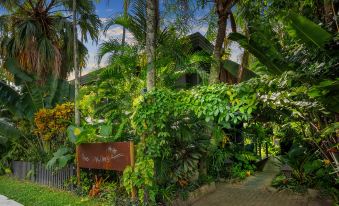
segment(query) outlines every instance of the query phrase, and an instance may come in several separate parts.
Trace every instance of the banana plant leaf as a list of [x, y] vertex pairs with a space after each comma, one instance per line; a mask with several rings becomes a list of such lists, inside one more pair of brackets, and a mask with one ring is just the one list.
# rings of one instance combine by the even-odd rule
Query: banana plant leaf
[[14, 82], [15, 86], [11, 86], [6, 82], [0, 80], [0, 105], [4, 105], [11, 113], [17, 117], [22, 118], [29, 120], [33, 119], [35, 113], [41, 108], [47, 108], [55, 106], [57, 103], [61, 103], [66, 101], [70, 101], [74, 99], [74, 88], [65, 80], [58, 79], [54, 77], [49, 77], [43, 86], [36, 82], [34, 77], [26, 73], [20, 69], [16, 60], [11, 58], [6, 61], [5, 64], [6, 69], [13, 74], [15, 80]]
[[5, 64], [6, 69], [10, 71], [9, 72], [13, 74], [13, 75], [17, 81], [19, 80], [28, 82], [32, 82], [33, 80], [33, 78], [21, 70], [20, 67], [17, 62], [14, 58], [10, 58], [6, 60], [4, 66]]
[[325, 80], [316, 85], [313, 86], [308, 93], [309, 96], [318, 99], [324, 105], [325, 105], [327, 110], [334, 112], [339, 113], [339, 103], [338, 105], [339, 99], [339, 78], [335, 79], [337, 80]]
[[[224, 67], [223, 68], [229, 72], [232, 76], [236, 78], [238, 77], [238, 73], [240, 68], [240, 66], [239, 64], [235, 62], [230, 60], [226, 60], [224, 63]], [[256, 76], [256, 74], [252, 71], [246, 68], [242, 68], [244, 69], [242, 81], [246, 81]]]
[[235, 41], [240, 44], [240, 46], [247, 50], [258, 59], [261, 63], [267, 67], [267, 70], [270, 74], [275, 75], [279, 75], [283, 73], [284, 71], [291, 70], [291, 69], [280, 54], [275, 48], [272, 43], [268, 42], [264, 45], [262, 44], [258, 44], [255, 40], [251, 39], [249, 39], [245, 36], [239, 33], [235, 32], [229, 34], [228, 38], [233, 41]]
[[22, 117], [23, 113], [19, 106], [20, 102], [21, 96], [16, 90], [7, 84], [3, 81], [0, 81], [0, 104], [4, 106], [7, 110], [19, 117]]
[[5, 144], [11, 139], [17, 138], [22, 135], [21, 134], [19, 130], [11, 123], [6, 119], [4, 118], [0, 118], [0, 144], [6, 145]]
[[298, 39], [307, 44], [316, 47], [320, 49], [323, 49], [326, 43], [327, 43], [331, 40], [332, 36], [332, 35], [320, 26], [303, 16], [295, 13], [294, 12], [290, 12], [283, 20], [284, 23], [286, 27], [288, 34], [293, 38]]

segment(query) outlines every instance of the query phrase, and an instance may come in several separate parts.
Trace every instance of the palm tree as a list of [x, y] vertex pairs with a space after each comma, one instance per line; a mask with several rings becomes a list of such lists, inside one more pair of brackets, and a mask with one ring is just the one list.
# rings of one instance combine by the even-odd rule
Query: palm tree
[[147, 90], [150, 91], [155, 88], [155, 71], [156, 73], [155, 64], [155, 56], [156, 42], [156, 38], [158, 27], [159, 22], [158, 21], [159, 16], [158, 12], [159, 8], [159, 4], [158, 0], [146, 0], [146, 17], [147, 21], [146, 26], [146, 47], [147, 65], [148, 63], [147, 70]]
[[[106, 24], [104, 30], [107, 31], [113, 25], [119, 25], [127, 29], [137, 43], [135, 45], [123, 44], [119, 40], [111, 38], [100, 45], [98, 53], [98, 59], [100, 64], [104, 55], [108, 55], [108, 65], [105, 70], [113, 75], [124, 75], [128, 78], [138, 72], [139, 78], [144, 79], [147, 75], [147, 63], [145, 63], [146, 57], [146, 51], [145, 47], [146, 41], [147, 20], [146, 13], [146, 0], [131, 1], [130, 10], [126, 15], [121, 15], [111, 18]], [[155, 55], [157, 60], [155, 64], [158, 69], [155, 78], [155, 80], [159, 86], [173, 87], [180, 86], [175, 84], [177, 80], [187, 73], [191, 74], [196, 73], [205, 84], [208, 80], [208, 75], [202, 66], [210, 63], [211, 59], [208, 54], [201, 52], [196, 52], [192, 51], [191, 44], [188, 38], [179, 35], [176, 28], [171, 25], [166, 28], [157, 28], [157, 34], [155, 40]]]
[[75, 107], [75, 122], [76, 126], [80, 127], [80, 112], [78, 107], [78, 103], [79, 89], [79, 81], [80, 77], [79, 76], [79, 72], [77, 60], [78, 56], [77, 45], [77, 26], [76, 7], [76, 0], [73, 0], [73, 43], [74, 51], [73, 55], [74, 55], [73, 59], [74, 63], [75, 84]]
[[[69, 42], [73, 42], [73, 33], [72, 24], [67, 13], [72, 7], [71, 1], [59, 0], [41, 0], [33, 1], [29, 0], [19, 1], [1, 1], [0, 6], [6, 9], [9, 12], [0, 16], [0, 28], [1, 36], [0, 41], [1, 45], [0, 54], [4, 63], [11, 58], [18, 62], [21, 68], [28, 73], [37, 76], [38, 82], [44, 83], [48, 76], [53, 76], [65, 79], [74, 68], [72, 52], [74, 52]], [[81, 36], [87, 41], [87, 35], [93, 39], [97, 39], [100, 23], [98, 16], [94, 14], [95, 8], [93, 2], [89, 0], [84, 0], [75, 8], [80, 17], [79, 25], [81, 29]], [[79, 65], [85, 65], [87, 50], [83, 44], [78, 40]]]

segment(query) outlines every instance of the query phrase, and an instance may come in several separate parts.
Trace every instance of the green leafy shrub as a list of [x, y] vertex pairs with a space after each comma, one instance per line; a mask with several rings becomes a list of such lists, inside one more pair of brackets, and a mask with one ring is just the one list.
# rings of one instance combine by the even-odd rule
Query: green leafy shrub
[[70, 162], [74, 159], [74, 156], [69, 148], [65, 147], [61, 147], [54, 153], [53, 154], [53, 158], [47, 162], [47, 163], [46, 167], [49, 169], [60, 169], [64, 167]]
[[252, 174], [253, 174], [256, 168], [254, 164], [257, 159], [258, 159], [254, 154], [247, 151], [240, 151], [234, 155], [234, 163], [232, 166], [232, 176], [236, 178], [243, 179]]
[[[173, 91], [165, 89], [158, 89], [146, 94], [135, 102], [135, 111], [132, 117], [132, 125], [135, 130], [141, 137], [142, 151], [137, 153], [137, 160], [150, 159], [154, 160], [156, 174], [151, 180], [156, 184], [162, 186], [167, 187], [169, 183], [177, 185], [183, 189], [187, 189], [193, 185], [194, 180], [200, 165], [207, 161], [207, 150], [211, 144], [210, 137], [212, 134], [210, 125], [228, 129], [238, 124], [242, 121], [247, 121], [256, 107], [256, 95], [248, 95], [251, 87], [229, 86], [222, 84], [215, 85], [198, 87], [191, 90]], [[213, 163], [215, 168], [220, 164], [222, 157]]]
[[208, 160], [208, 174], [209, 174], [216, 178], [224, 178], [229, 177], [231, 172], [230, 169], [226, 163], [226, 160], [229, 160], [231, 156], [231, 152], [228, 149], [224, 148], [221, 147], [221, 148], [218, 147], [209, 153]]

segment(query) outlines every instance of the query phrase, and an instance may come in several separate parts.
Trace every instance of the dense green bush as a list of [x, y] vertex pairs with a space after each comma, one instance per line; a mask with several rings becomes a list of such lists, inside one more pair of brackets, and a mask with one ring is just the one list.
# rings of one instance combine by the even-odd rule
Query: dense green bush
[[[193, 181], [199, 169], [201, 175], [206, 168], [200, 166], [206, 164], [209, 148], [211, 147], [211, 141], [215, 141], [213, 145], [219, 145], [221, 138], [214, 134], [215, 127], [230, 129], [242, 121], [247, 121], [256, 107], [256, 95], [251, 95], [249, 87], [232, 86], [222, 85], [215, 85], [211, 86], [198, 87], [191, 90], [173, 91], [165, 89], [156, 90], [141, 97], [135, 105], [135, 110], [132, 121], [133, 126], [137, 134], [141, 137], [137, 152], [137, 164], [147, 161], [153, 160], [151, 164], [155, 164], [154, 178], [150, 179], [144, 179], [143, 183], [134, 186], [141, 187], [142, 193], [157, 194], [159, 188], [155, 188], [147, 181], [152, 181], [159, 186], [163, 185], [174, 184], [180, 187], [188, 187]], [[124, 174], [132, 175], [130, 170]], [[220, 164], [221, 159], [219, 156], [219, 163], [215, 162], [215, 164]], [[135, 171], [139, 169], [136, 165]], [[145, 185], [149, 185], [148, 189]], [[136, 183], [131, 182], [132, 185]]]

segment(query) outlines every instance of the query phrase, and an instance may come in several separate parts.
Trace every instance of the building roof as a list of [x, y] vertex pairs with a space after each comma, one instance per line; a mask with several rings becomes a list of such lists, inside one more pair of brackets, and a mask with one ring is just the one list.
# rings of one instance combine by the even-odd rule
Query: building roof
[[194, 50], [201, 50], [201, 49], [207, 52], [208, 53], [212, 54], [213, 50], [213, 46], [199, 31], [188, 36], [189, 37], [192, 44]]

